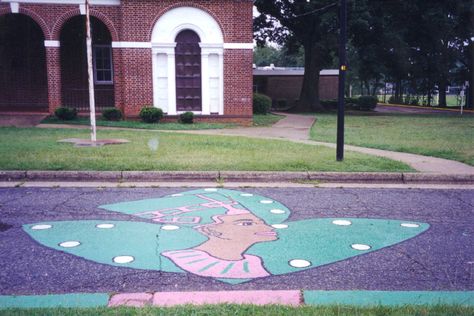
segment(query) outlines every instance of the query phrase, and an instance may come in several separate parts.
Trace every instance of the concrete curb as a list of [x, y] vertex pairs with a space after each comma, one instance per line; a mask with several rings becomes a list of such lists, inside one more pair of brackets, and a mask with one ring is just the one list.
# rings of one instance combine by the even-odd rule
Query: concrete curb
[[324, 172], [275, 172], [221, 171], [179, 171], [175, 172], [167, 171], [0, 171], [0, 181], [10, 182], [15, 181], [30, 181], [89, 182], [93, 181], [102, 182], [267, 182], [271, 183], [280, 182], [289, 182], [310, 183], [314, 182], [337, 183], [384, 183], [404, 184], [408, 183], [451, 184], [474, 184], [474, 174], [437, 174], [415, 173], [376, 173]]
[[474, 307], [474, 291], [353, 291], [302, 290], [246, 290], [240, 291], [236, 290], [172, 292], [112, 293], [80, 293], [20, 296], [14, 295], [0, 296], [0, 311], [11, 308], [27, 309], [32, 308], [111, 308], [128, 307], [139, 308], [168, 307], [188, 305], [198, 306], [205, 305], [231, 304], [261, 306], [274, 305], [298, 307], [305, 306], [331, 306], [342, 305], [362, 307], [384, 306], [391, 307], [401, 307], [406, 305], [421, 306], [435, 306], [440, 304], [467, 307]]

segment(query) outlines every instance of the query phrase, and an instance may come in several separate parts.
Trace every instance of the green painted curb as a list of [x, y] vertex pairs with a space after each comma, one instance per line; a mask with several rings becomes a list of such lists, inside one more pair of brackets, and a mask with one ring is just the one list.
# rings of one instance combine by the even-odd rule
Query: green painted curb
[[80, 308], [101, 307], [108, 306], [109, 294], [98, 293], [96, 294], [75, 294], [53, 295], [22, 296], [0, 296], [0, 309], [13, 308], [55, 308], [59, 307], [70, 308]]
[[378, 305], [389, 306], [416, 305], [451, 305], [474, 306], [474, 291], [304, 291], [304, 300], [307, 305], [340, 305], [363, 306], [380, 306]]

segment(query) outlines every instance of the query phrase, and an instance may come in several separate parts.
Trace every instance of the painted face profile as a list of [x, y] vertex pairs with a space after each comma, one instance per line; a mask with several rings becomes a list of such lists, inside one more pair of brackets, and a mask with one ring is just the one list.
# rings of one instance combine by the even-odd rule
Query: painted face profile
[[211, 278], [232, 284], [311, 269], [386, 248], [417, 236], [430, 228], [426, 223], [388, 219], [348, 218], [313, 218], [302, 220], [289, 220], [291, 212], [286, 206], [271, 198], [239, 191], [222, 189], [205, 189], [185, 192], [158, 198], [105, 205], [100, 207], [107, 210], [141, 218], [139, 221], [88, 220], [49, 222], [23, 225], [23, 229], [35, 240], [45, 246], [92, 261], [119, 267], [189, 274]]

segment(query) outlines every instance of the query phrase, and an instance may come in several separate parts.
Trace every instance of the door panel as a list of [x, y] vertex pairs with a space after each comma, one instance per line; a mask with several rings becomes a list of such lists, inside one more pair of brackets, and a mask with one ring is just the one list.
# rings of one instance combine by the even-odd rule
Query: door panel
[[180, 32], [176, 38], [176, 43], [177, 43], [175, 51], [176, 65], [176, 83], [177, 111], [202, 111], [202, 93], [201, 70], [201, 49], [199, 45], [200, 39], [196, 33], [190, 30], [186, 30], [181, 32]]

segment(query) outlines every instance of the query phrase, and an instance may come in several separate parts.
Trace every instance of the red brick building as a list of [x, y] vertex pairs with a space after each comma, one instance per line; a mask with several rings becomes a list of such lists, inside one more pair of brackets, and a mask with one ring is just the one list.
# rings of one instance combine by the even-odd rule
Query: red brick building
[[[253, 70], [254, 82], [254, 91], [267, 95], [271, 98], [274, 107], [293, 107], [299, 98], [302, 87], [304, 74], [304, 68], [291, 68], [273, 67], [266, 67], [256, 68]], [[319, 84], [313, 88], [319, 89], [319, 96], [321, 100], [329, 100], [338, 98], [338, 89], [339, 71], [336, 69], [326, 69], [321, 71], [320, 70]]]
[[[252, 114], [252, 0], [197, 0], [189, 1], [167, 0], [91, 0], [94, 75], [97, 108], [116, 107], [122, 110], [127, 117], [136, 117], [142, 107], [152, 105], [160, 108], [171, 117], [186, 111], [193, 111], [203, 119], [224, 119], [230, 121], [249, 121]], [[0, 0], [0, 109], [20, 111], [48, 111], [52, 113], [59, 106], [73, 107], [84, 111], [88, 111], [87, 72], [85, 42], [85, 9], [83, 0]]]

